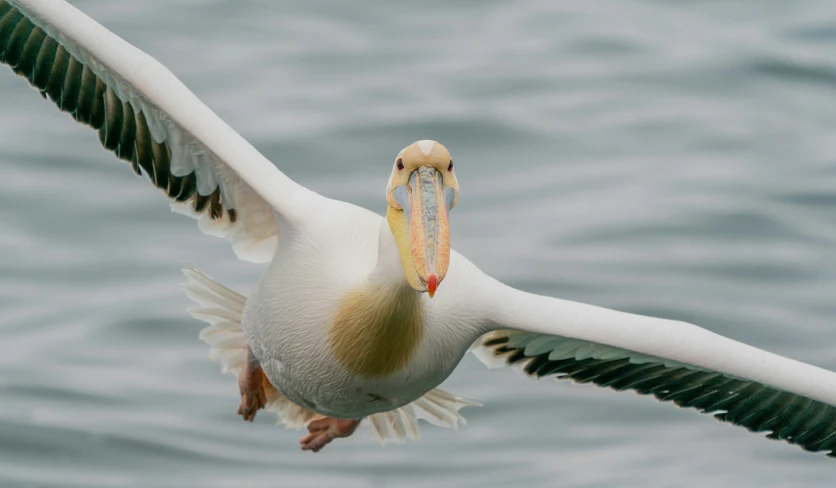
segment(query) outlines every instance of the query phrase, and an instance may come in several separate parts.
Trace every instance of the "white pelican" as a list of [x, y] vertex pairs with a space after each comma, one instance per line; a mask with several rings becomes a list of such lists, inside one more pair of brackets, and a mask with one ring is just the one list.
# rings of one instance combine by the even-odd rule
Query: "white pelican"
[[309, 428], [300, 445], [315, 452], [335, 438], [348, 436], [366, 418], [384, 441], [418, 437], [416, 417], [449, 427], [463, 420], [457, 411], [471, 402], [436, 389], [470, 349], [487, 363], [515, 365], [532, 377], [557, 376], [621, 390], [631, 390], [703, 412], [718, 412], [716, 418], [816, 451], [834, 451], [836, 441], [836, 374], [742, 344], [687, 323], [624, 313], [522, 292], [495, 281], [449, 247], [448, 213], [460, 197], [453, 162], [446, 148], [435, 141], [420, 140], [396, 154], [385, 189], [385, 218], [348, 203], [327, 199], [294, 183], [221, 120], [164, 67], [62, 0], [0, 0], [0, 59], [77, 120], [98, 130], [101, 144], [144, 174], [171, 199], [173, 208], [197, 219], [202, 232], [228, 239], [240, 259], [270, 264], [247, 299], [194, 270], [186, 270], [188, 295], [201, 305], [192, 314], [212, 324], [200, 334], [226, 369], [238, 375], [241, 402], [238, 413], [250, 422], [261, 407], [276, 411], [285, 425]]

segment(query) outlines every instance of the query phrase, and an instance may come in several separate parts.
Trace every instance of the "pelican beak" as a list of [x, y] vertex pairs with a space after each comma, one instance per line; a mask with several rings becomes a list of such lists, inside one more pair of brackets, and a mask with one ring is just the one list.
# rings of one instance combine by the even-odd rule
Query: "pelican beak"
[[433, 297], [438, 286], [444, 278], [448, 269], [450, 254], [448, 211], [453, 200], [455, 192], [444, 187], [441, 174], [432, 166], [423, 166], [411, 172], [408, 182], [408, 191], [406, 186], [401, 186], [393, 192], [393, 197], [403, 209], [409, 220], [411, 254], [418, 277], [426, 289], [430, 297]]

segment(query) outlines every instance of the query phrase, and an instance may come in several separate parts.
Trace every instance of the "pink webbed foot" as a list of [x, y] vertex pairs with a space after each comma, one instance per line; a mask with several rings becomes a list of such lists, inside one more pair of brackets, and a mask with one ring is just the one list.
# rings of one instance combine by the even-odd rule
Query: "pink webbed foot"
[[239, 374], [238, 381], [241, 399], [237, 412], [246, 421], [252, 422], [258, 410], [264, 408], [266, 401], [265, 385], [266, 378], [262, 370], [250, 351], [248, 361]]
[[309, 433], [300, 439], [301, 449], [317, 452], [336, 438], [343, 438], [348, 437], [354, 433], [361, 420], [339, 419], [328, 417], [320, 417], [308, 423], [308, 429]]

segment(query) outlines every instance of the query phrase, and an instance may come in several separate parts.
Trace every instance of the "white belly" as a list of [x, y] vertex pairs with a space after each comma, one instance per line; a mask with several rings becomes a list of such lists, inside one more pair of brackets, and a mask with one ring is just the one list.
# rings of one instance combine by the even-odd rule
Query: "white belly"
[[425, 333], [408, 363], [399, 371], [383, 376], [370, 377], [351, 373], [334, 357], [328, 335], [341, 301], [346, 294], [365, 280], [377, 261], [377, 238], [380, 226], [380, 217], [356, 221], [339, 237], [335, 237], [332, 228], [327, 235], [282, 235], [282, 242], [271, 265], [254, 290], [246, 305], [242, 325], [251, 348], [271, 383], [284, 395], [296, 404], [322, 414], [340, 418], [357, 418], [403, 406], [419, 398], [446, 379], [464, 354], [470, 342], [441, 344], [429, 333]]

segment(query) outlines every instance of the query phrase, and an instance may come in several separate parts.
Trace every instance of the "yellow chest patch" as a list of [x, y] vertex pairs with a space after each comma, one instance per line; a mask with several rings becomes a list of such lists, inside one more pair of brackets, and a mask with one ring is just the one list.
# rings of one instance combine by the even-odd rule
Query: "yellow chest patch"
[[411, 289], [401, 289], [372, 285], [366, 285], [345, 294], [335, 318], [329, 329], [329, 343], [334, 356], [342, 366], [355, 375], [371, 378], [387, 377], [403, 369], [412, 357], [424, 334], [424, 317], [419, 294]]

